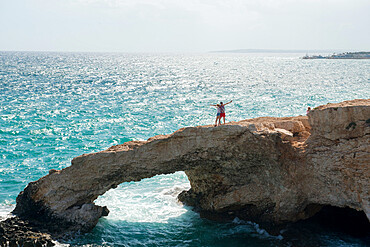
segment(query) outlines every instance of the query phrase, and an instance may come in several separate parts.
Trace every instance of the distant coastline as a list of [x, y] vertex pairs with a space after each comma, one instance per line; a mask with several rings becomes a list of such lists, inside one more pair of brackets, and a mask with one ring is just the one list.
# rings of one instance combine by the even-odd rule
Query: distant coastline
[[226, 50], [214, 51], [210, 51], [210, 53], [301, 53], [305, 54], [312, 53], [325, 53], [327, 54], [335, 52], [341, 52], [343, 51], [333, 50], [292, 50], [274, 49], [238, 49], [234, 50]]
[[307, 55], [301, 58], [304, 59], [370, 59], [370, 52], [344, 52], [346, 53], [334, 54], [326, 56], [318, 55], [309, 56]]

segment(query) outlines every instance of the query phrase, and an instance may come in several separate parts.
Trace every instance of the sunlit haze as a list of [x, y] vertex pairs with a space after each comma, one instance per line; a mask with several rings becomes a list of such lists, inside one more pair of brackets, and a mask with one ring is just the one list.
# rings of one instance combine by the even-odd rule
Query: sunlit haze
[[7, 51], [89, 51], [116, 52], [203, 52], [219, 50], [248, 49], [332, 49], [356, 51], [361, 50], [369, 50], [370, 38], [370, 0], [364, 0], [208, 0], [62, 0], [0, 0], [0, 50]]

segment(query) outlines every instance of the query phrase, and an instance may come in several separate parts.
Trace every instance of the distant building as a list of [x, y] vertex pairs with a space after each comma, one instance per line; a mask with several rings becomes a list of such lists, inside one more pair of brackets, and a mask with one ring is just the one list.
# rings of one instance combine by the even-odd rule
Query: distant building
[[327, 56], [317, 55], [310, 56], [306, 55], [307, 56], [302, 57], [302, 59], [370, 59], [370, 52], [344, 52], [346, 53], [335, 54]]

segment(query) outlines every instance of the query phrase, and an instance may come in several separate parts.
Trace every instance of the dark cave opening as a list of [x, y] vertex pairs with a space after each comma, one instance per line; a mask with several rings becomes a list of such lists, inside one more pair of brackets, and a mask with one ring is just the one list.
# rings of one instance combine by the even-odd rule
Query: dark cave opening
[[320, 225], [331, 229], [335, 231], [345, 233], [351, 235], [355, 237], [370, 237], [370, 223], [366, 215], [363, 211], [359, 211], [352, 209], [348, 207], [342, 208], [328, 205], [324, 205], [319, 212], [312, 217], [306, 221], [319, 224]]

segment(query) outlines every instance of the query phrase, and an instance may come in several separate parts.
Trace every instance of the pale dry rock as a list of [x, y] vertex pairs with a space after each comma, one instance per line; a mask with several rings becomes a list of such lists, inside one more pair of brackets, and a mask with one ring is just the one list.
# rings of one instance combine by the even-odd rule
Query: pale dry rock
[[94, 205], [94, 199], [123, 182], [136, 181], [157, 175], [185, 171], [190, 181], [191, 189], [179, 195], [179, 199], [185, 203], [194, 207], [202, 216], [214, 219], [232, 219], [236, 217], [261, 223], [281, 224], [311, 217], [324, 205], [346, 207], [365, 212], [370, 219], [369, 195], [370, 125], [370, 100], [354, 100], [315, 108], [306, 116], [279, 118], [265, 117], [234, 122], [219, 127], [205, 126], [183, 128], [170, 135], [155, 136], [145, 141], [133, 141], [118, 145], [101, 152], [82, 155], [73, 159], [71, 166], [59, 171], [54, 171], [29, 185], [17, 198], [16, 215], [30, 219], [42, 219], [49, 228], [53, 229], [53, 224], [58, 224], [59, 229], [89, 231], [94, 227], [100, 217], [108, 214], [108, 209]]

